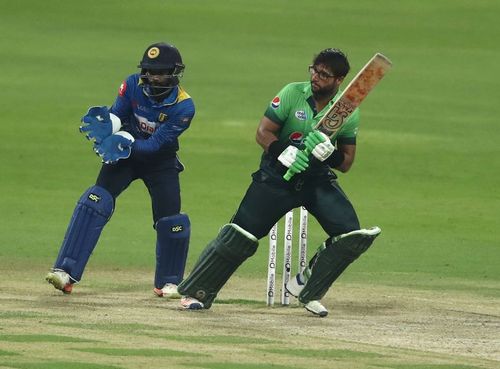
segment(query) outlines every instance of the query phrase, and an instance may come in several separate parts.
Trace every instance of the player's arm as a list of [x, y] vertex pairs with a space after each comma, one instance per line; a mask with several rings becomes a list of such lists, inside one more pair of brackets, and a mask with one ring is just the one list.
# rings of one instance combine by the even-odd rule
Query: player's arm
[[281, 125], [273, 121], [269, 117], [263, 116], [258, 127], [256, 135], [256, 140], [259, 145], [268, 153], [270, 145], [278, 140], [278, 133], [281, 128]]
[[309, 162], [308, 156], [294, 146], [281, 143], [278, 139], [278, 133], [282, 126], [265, 115], [261, 120], [257, 130], [256, 139], [257, 143], [272, 157], [276, 158], [283, 165], [295, 173], [300, 173], [307, 169]]
[[350, 170], [355, 158], [356, 149], [356, 145], [348, 144], [338, 144], [337, 150], [341, 153], [343, 154], [343, 159], [341, 163], [334, 167], [336, 169], [344, 173]]
[[123, 121], [128, 119], [132, 113], [132, 109], [131, 88], [127, 88], [128, 85], [133, 86], [135, 83], [133, 76], [130, 76], [121, 84], [115, 101], [110, 109], [110, 112], [119, 117]]
[[177, 104], [174, 111], [170, 112], [168, 120], [161, 124], [157, 130], [147, 139], [137, 139], [134, 144], [132, 149], [134, 154], [144, 155], [145, 154], [153, 154], [169, 146], [177, 145], [177, 139], [184, 131], [188, 129], [195, 114], [195, 107], [193, 101], [190, 99], [186, 99]]
[[194, 115], [194, 109], [191, 113], [187, 113], [171, 119], [163, 124], [147, 139], [137, 139], [132, 148], [133, 152], [137, 154], [152, 154], [167, 146], [171, 145], [185, 130], [189, 128], [192, 119]]

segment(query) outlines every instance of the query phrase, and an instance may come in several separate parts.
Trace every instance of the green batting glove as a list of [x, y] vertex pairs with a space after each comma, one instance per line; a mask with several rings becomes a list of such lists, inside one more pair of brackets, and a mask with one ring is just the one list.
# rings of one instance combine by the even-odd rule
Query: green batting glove
[[309, 160], [308, 155], [294, 147], [295, 146], [290, 145], [279, 155], [278, 160], [285, 166], [295, 174], [305, 171], [309, 165]]
[[295, 173], [299, 173], [304, 171], [308, 168], [309, 164], [309, 157], [302, 151], [298, 151], [295, 160], [290, 167]]
[[317, 159], [322, 162], [332, 155], [335, 150], [335, 146], [331, 142], [329, 137], [320, 131], [314, 130], [307, 135], [304, 141], [305, 147], [306, 145], [307, 152], [312, 154]]
[[311, 152], [312, 152], [317, 145], [326, 141], [325, 137], [322, 135], [320, 131], [314, 130], [309, 133], [306, 137], [304, 141], [305, 146], [306, 146], [310, 153]]

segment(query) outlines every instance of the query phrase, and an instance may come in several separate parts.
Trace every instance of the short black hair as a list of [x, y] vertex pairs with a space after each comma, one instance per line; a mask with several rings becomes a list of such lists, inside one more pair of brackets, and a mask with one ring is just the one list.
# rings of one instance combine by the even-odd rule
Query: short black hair
[[344, 77], [348, 74], [350, 70], [350, 66], [347, 57], [341, 50], [334, 48], [328, 48], [323, 50], [313, 58], [313, 65], [317, 65], [321, 64], [325, 65], [330, 68], [331, 72], [337, 77]]

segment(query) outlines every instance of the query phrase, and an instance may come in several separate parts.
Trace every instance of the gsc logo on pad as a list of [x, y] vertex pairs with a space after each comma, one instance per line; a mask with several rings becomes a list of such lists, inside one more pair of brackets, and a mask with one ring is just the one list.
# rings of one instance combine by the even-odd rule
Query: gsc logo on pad
[[183, 226], [181, 225], [176, 225], [171, 228], [172, 233], [178, 233], [183, 231]]
[[91, 193], [88, 195], [88, 199], [92, 201], [97, 203], [98, 202], [101, 200], [101, 197], [95, 194]]

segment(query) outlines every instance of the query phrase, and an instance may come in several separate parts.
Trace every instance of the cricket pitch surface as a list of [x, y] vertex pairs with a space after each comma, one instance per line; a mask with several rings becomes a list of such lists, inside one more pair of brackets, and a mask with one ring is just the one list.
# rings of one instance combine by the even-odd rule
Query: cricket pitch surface
[[273, 308], [265, 305], [265, 276], [256, 280], [235, 276], [224, 288], [210, 310], [182, 311], [178, 301], [153, 296], [150, 273], [123, 271], [104, 272], [89, 270], [84, 281], [73, 289], [73, 295], [64, 295], [43, 281], [45, 271], [18, 272], [4, 270], [0, 282], [0, 368], [44, 369], [49, 368], [81, 369], [158, 368], [241, 369], [270, 368], [317, 368], [472, 369], [500, 367], [500, 301], [497, 284], [490, 281], [474, 288], [466, 285], [456, 289], [416, 288], [339, 281], [323, 300], [330, 313], [326, 318], [319, 318], [307, 312], [291, 297], [291, 306], [283, 307], [277, 303]]

